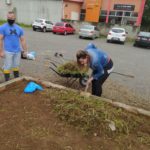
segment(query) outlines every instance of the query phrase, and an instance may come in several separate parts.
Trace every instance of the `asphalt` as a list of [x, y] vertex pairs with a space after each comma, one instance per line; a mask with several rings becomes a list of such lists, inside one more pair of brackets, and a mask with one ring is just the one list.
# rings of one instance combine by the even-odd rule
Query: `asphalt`
[[[115, 74], [111, 74], [110, 78], [117, 83], [122, 85], [126, 87], [134, 93], [143, 97], [145, 100], [150, 101], [150, 49], [141, 48], [133, 47], [133, 43], [125, 43], [125, 45], [113, 43], [106, 43], [106, 38], [99, 38], [94, 40], [84, 39], [79, 39], [77, 34], [75, 35], [66, 35], [68, 36], [61, 35], [55, 35], [50, 32], [45, 33], [32, 31], [32, 29], [25, 29], [25, 35], [27, 42], [29, 52], [30, 51], [35, 51], [37, 55], [36, 60], [32, 61], [33, 60], [21, 60], [21, 70], [22, 74], [40, 78], [45, 80], [54, 81], [53, 79], [54, 75], [49, 68], [49, 60], [52, 59], [54, 60], [54, 54], [57, 52], [62, 53], [65, 59], [71, 60], [75, 60], [75, 55], [77, 51], [86, 47], [88, 43], [94, 43], [97, 47], [102, 49], [106, 51], [111, 57], [114, 63], [115, 69], [114, 71], [125, 74], [132, 75], [135, 77], [133, 78], [126, 77], [119, 75]], [[3, 77], [1, 72], [1, 82], [5, 82], [4, 81]], [[2, 64], [3, 59], [0, 59], [0, 65], [2, 68]]]

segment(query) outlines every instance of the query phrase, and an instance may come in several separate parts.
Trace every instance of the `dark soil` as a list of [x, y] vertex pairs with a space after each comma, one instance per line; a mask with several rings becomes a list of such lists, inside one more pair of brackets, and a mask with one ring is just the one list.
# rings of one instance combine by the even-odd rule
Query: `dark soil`
[[[81, 97], [76, 93], [54, 89], [46, 89], [41, 92], [38, 91], [32, 94], [27, 94], [23, 93], [23, 89], [24, 89], [27, 83], [23, 82], [15, 86], [11, 86], [6, 90], [0, 93], [0, 150], [124, 150], [128, 149], [135, 150], [139, 149], [146, 150], [150, 150], [150, 119], [143, 116], [137, 116], [113, 107], [103, 103]], [[114, 120], [116, 124], [117, 130], [113, 132], [108, 127], [106, 123], [106, 118], [113, 119], [117, 119], [119, 120]], [[99, 114], [104, 114], [103, 111], [109, 113], [104, 116]], [[89, 113], [92, 109], [93, 115]], [[96, 113], [93, 113], [95, 109]], [[120, 117], [122, 120], [121, 122]]]

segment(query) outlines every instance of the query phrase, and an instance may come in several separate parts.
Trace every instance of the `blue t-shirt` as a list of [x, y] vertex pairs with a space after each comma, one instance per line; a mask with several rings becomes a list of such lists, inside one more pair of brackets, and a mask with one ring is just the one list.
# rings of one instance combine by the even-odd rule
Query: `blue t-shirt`
[[24, 35], [23, 29], [16, 24], [13, 24], [12, 26], [7, 23], [6, 23], [1, 26], [0, 27], [0, 34], [3, 35], [4, 39], [4, 43], [3, 41], [4, 46], [4, 50], [10, 52], [16, 52], [14, 53], [21, 51], [20, 38], [20, 37]]

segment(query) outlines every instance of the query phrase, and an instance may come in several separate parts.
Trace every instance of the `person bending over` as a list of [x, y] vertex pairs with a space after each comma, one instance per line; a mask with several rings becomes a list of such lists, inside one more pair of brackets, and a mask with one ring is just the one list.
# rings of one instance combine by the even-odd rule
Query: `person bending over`
[[110, 57], [110, 56], [100, 49], [97, 49], [97, 48], [94, 44], [90, 43], [85, 50], [79, 50], [76, 54], [77, 62], [78, 64], [81, 68], [85, 66], [91, 68], [92, 70], [92, 74], [90, 78], [89, 78], [87, 82], [87, 87], [91, 82], [92, 84], [92, 95], [101, 96], [102, 92], [102, 86], [103, 84], [109, 76], [113, 69], [113, 62]]

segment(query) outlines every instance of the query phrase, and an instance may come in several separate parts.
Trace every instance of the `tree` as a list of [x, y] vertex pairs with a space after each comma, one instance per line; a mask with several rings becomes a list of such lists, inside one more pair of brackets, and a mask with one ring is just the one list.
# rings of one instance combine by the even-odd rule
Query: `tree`
[[141, 29], [143, 30], [150, 31], [150, 0], [147, 0], [146, 3], [143, 16], [142, 20]]

